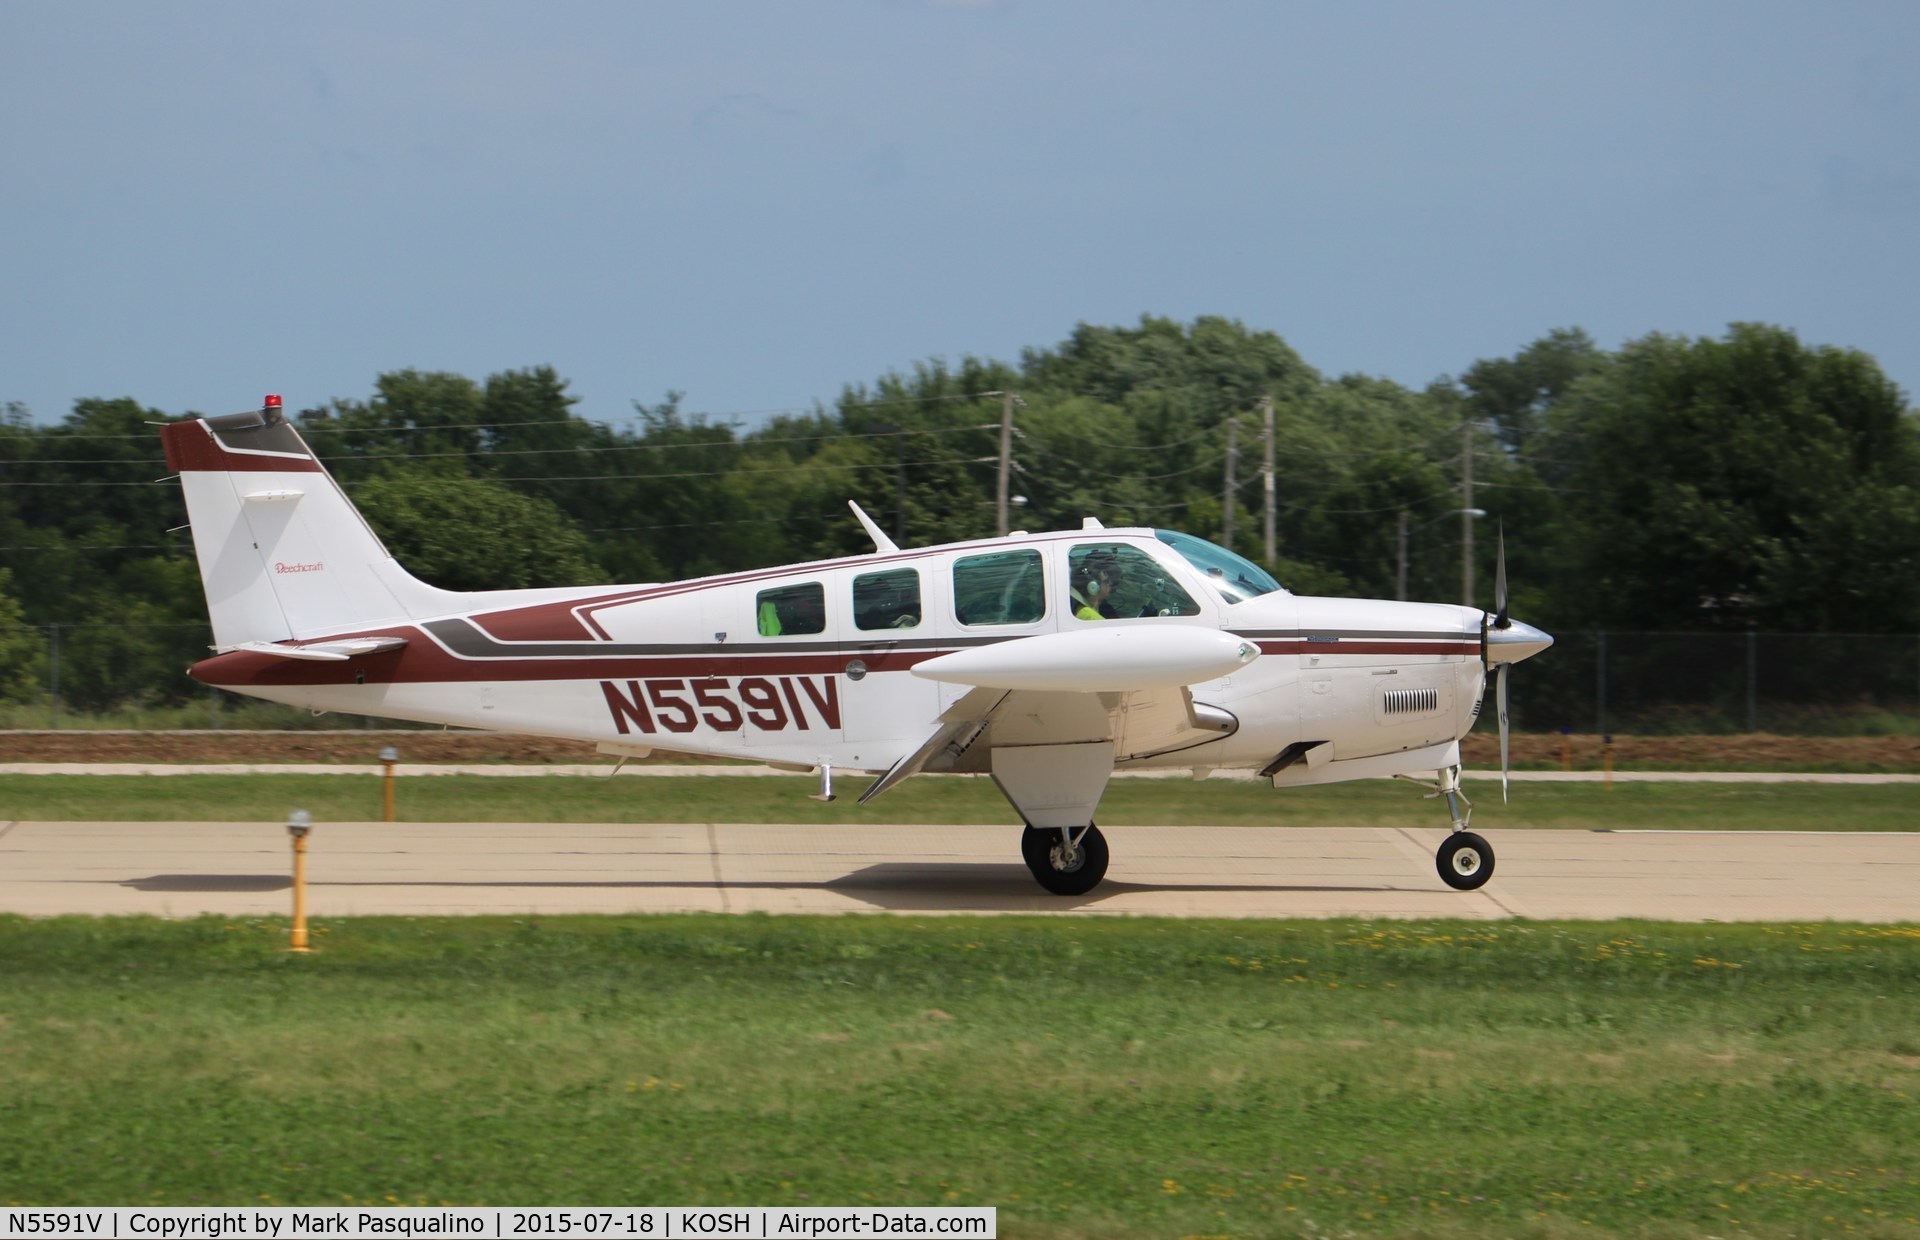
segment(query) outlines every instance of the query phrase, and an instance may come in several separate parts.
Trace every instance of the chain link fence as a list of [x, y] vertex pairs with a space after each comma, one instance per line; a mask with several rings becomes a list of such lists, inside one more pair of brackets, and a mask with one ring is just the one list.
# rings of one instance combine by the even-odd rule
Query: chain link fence
[[1555, 647], [1510, 672], [1510, 715], [1517, 730], [1671, 735], [1764, 732], [1787, 735], [1899, 734], [1920, 730], [1920, 635], [1795, 634], [1783, 633], [1713, 634], [1593, 631], [1556, 634]]
[[[1510, 685], [1511, 717], [1517, 731], [1658, 734], [1772, 733], [1794, 735], [1899, 734], [1920, 731], [1920, 635], [1779, 634], [1707, 634], [1593, 631], [1557, 633], [1553, 649], [1513, 667]], [[64, 624], [0, 629], [0, 690], [5, 726], [56, 728], [99, 725], [103, 717], [139, 727], [155, 712], [165, 712], [174, 727], [262, 726], [261, 710], [281, 710], [289, 727], [312, 718], [304, 711], [266, 707], [192, 682], [183, 672], [188, 664], [209, 654], [210, 629], [201, 624]]]

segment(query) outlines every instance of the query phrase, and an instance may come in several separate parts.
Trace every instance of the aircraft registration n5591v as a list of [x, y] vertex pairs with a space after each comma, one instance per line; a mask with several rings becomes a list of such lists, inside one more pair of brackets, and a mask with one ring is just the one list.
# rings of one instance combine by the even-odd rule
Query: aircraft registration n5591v
[[1552, 645], [1551, 636], [1507, 617], [1503, 550], [1492, 612], [1456, 605], [1293, 596], [1250, 560], [1190, 534], [1086, 522], [1078, 529], [903, 550], [850, 503], [875, 548], [865, 555], [669, 583], [457, 592], [424, 584], [399, 566], [269, 395], [260, 411], [171, 423], [162, 430], [167, 459], [182, 485], [212, 623], [215, 655], [189, 669], [200, 682], [306, 708], [589, 741], [610, 754], [680, 753], [739, 758], [819, 772], [821, 798], [832, 798], [835, 772], [870, 773], [863, 803], [918, 772], [988, 773], [1025, 823], [1021, 854], [1044, 889], [1075, 896], [1100, 883], [1109, 858], [1093, 817], [1114, 769], [1254, 769], [1280, 787], [1390, 776], [1429, 776], [1454, 826], [1435, 859], [1440, 877], [1459, 890], [1479, 888], [1493, 873], [1493, 849], [1468, 828], [1472, 808], [1460, 791], [1459, 740], [1477, 718], [1489, 670], [1495, 672], [1504, 776], [1507, 749], [1506, 668]]

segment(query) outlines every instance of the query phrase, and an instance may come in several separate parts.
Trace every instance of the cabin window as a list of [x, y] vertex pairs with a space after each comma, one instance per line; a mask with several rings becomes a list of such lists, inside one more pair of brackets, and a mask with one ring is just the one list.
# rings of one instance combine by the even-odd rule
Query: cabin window
[[919, 626], [921, 615], [920, 577], [917, 570], [907, 568], [859, 575], [854, 578], [852, 589], [854, 624], [860, 630], [908, 629]]
[[968, 626], [1026, 624], [1040, 621], [1045, 615], [1044, 577], [1039, 551], [1023, 549], [965, 557], [955, 560], [952, 571], [955, 613], [960, 623]]
[[1159, 563], [1133, 545], [1113, 543], [1075, 545], [1069, 553], [1069, 607], [1075, 618], [1088, 621], [1140, 617], [1195, 616], [1201, 610], [1192, 598]]
[[825, 628], [824, 588], [820, 583], [804, 583], [763, 590], [757, 595], [755, 613], [758, 634], [765, 637], [821, 634]]

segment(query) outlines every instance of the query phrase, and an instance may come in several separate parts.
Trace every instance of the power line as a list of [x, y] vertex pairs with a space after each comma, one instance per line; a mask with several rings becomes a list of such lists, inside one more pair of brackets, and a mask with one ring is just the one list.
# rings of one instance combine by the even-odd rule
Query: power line
[[[373, 463], [400, 460], [594, 454], [620, 452], [691, 450], [718, 450], [751, 451], [762, 447], [798, 443], [835, 442], [885, 439], [901, 433], [918, 436], [942, 436], [976, 433], [984, 427], [965, 426], [938, 428], [912, 428], [901, 431], [843, 432], [808, 435], [662, 443], [577, 444], [563, 447], [514, 449], [486, 448], [432, 452], [387, 452], [316, 456], [325, 463]], [[153, 458], [0, 458], [0, 464], [85, 466], [145, 465], [153, 468]], [[430, 428], [383, 428], [352, 433], [385, 434], [417, 429], [455, 431], [475, 428], [467, 427], [438, 427]]]
[[[335, 434], [367, 431], [381, 433], [425, 433], [433, 431], [495, 429], [560, 425], [576, 425], [588, 428], [623, 425], [643, 421], [644, 413], [628, 417], [598, 422], [576, 417], [491, 423], [460, 423], [441, 425], [388, 426], [372, 428], [302, 424], [301, 433]], [[997, 398], [1000, 393], [967, 393], [868, 401], [837, 402], [834, 408], [839, 410], [868, 409]], [[789, 414], [805, 414], [831, 411], [817, 403], [813, 405], [730, 411], [697, 410], [686, 415], [703, 419], [734, 419]], [[58, 438], [64, 441], [118, 441], [146, 439], [151, 436], [140, 434], [73, 434], [58, 426], [26, 428], [26, 433]], [[201, 414], [168, 419], [168, 424], [197, 419]], [[333, 415], [323, 410], [320, 416], [332, 421]]]

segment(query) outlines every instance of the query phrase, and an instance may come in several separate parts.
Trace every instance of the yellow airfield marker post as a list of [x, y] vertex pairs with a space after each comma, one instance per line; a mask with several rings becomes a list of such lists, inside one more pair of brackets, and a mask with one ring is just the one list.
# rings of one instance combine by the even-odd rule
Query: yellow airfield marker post
[[380, 750], [379, 759], [384, 766], [383, 787], [384, 821], [390, 823], [395, 822], [395, 766], [399, 757], [396, 746], [389, 745]]
[[306, 862], [307, 840], [312, 824], [310, 812], [303, 809], [294, 809], [288, 814], [287, 827], [292, 842], [293, 864], [293, 914], [289, 952], [304, 954], [311, 953], [306, 917]]

